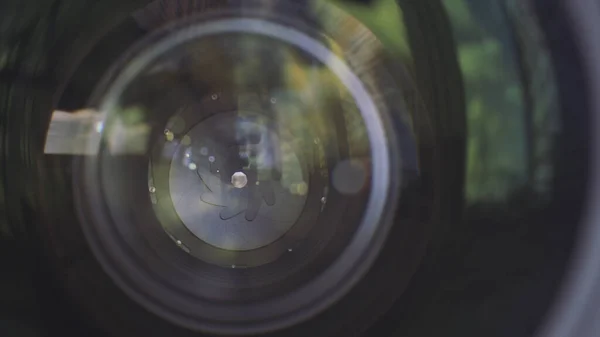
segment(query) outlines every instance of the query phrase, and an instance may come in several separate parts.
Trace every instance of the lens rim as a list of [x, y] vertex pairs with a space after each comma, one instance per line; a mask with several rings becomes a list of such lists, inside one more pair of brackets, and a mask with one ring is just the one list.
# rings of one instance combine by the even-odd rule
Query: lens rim
[[[313, 38], [279, 23], [263, 12], [257, 12], [253, 15], [244, 10], [244, 18], [228, 18], [204, 24], [204, 29], [193, 29], [203, 24], [182, 28], [179, 42], [167, 33], [174, 31], [171, 27], [152, 36], [151, 40], [158, 40], [159, 46], [167, 48], [186, 39], [196, 38], [207, 32], [206, 27], [212, 27], [212, 33], [235, 31], [246, 33], [266, 34], [303, 48], [330, 66], [342, 81], [350, 82], [350, 90], [359, 106], [367, 127], [373, 159], [372, 193], [361, 225], [349, 246], [331, 268], [304, 287], [286, 296], [257, 305], [235, 306], [192, 307], [171, 290], [162, 289], [149, 274], [146, 279], [132, 283], [132, 269], [136, 269], [135, 262], [124, 257], [128, 252], [97, 226], [111, 221], [101, 209], [102, 197], [99, 186], [100, 164], [95, 156], [79, 161], [76, 167], [76, 197], [83, 222], [84, 233], [97, 258], [110, 275], [127, 294], [145, 307], [174, 323], [196, 330], [240, 334], [256, 333], [289, 326], [304, 320], [323, 310], [343, 296], [368, 270], [379, 251], [391, 226], [398, 198], [401, 177], [390, 172], [401, 172], [394, 126], [391, 116], [386, 116], [372, 99], [374, 88], [364, 86], [368, 81], [368, 74], [363, 73], [358, 76], [341, 60], [334, 56], [329, 49]], [[111, 87], [108, 97], [124, 89], [129, 80], [116, 76], [117, 85]], [[150, 295], [160, 294], [171, 301], [168, 308]], [[124, 73], [130, 76], [141, 69], [142, 61]], [[117, 102], [109, 102], [100, 107], [100, 111], [109, 111]], [[129, 264], [126, 268], [115, 267], [117, 258], [122, 265]], [[155, 46], [153, 57], [160, 55]], [[144, 274], [138, 267], [136, 272]]]
[[566, 336], [583, 337], [596, 336], [600, 328], [597, 315], [600, 305], [600, 301], [597, 295], [600, 284], [600, 266], [597, 259], [600, 253], [600, 210], [597, 206], [600, 198], [600, 135], [596, 130], [600, 129], [600, 98], [597, 94], [600, 83], [600, 45], [597, 40], [600, 29], [600, 4], [594, 0], [549, 1], [533, 0], [540, 25], [546, 36], [557, 77], [562, 109], [574, 123], [570, 132], [578, 134], [577, 144], [578, 156], [577, 172], [584, 171], [577, 179], [586, 185], [584, 200], [581, 212], [581, 222], [578, 228], [566, 275], [555, 300], [535, 336], [552, 337]]

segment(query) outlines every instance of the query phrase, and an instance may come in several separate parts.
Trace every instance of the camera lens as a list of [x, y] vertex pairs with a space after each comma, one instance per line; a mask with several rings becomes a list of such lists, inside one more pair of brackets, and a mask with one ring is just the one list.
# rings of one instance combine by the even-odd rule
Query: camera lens
[[[345, 295], [370, 267], [391, 227], [402, 184], [406, 185], [416, 174], [415, 145], [409, 124], [403, 118], [399, 89], [390, 76], [381, 76], [384, 64], [373, 57], [380, 43], [361, 25], [350, 26], [361, 35], [366, 51], [356, 50], [356, 37], [331, 24], [325, 36], [294, 16], [291, 24], [284, 24], [285, 13], [235, 8], [182, 22], [152, 34], [122, 57], [95, 90], [90, 105], [96, 128], [83, 127], [78, 132], [89, 134], [84, 148], [88, 156], [81, 157], [74, 168], [76, 192], [82, 227], [95, 255], [118, 286], [142, 306], [168, 320], [191, 329], [223, 333], [252, 333], [284, 328], [318, 314]], [[326, 6], [317, 14], [344, 22], [349, 18], [333, 7]]]
[[69, 1], [5, 0], [0, 11], [0, 233], [6, 270], [0, 298], [8, 298], [6, 316], [0, 317], [0, 335], [11, 335], [37, 319], [49, 335], [188, 337], [221, 335], [300, 336], [586, 336], [594, 332], [596, 269], [595, 165], [596, 49], [593, 42], [598, 12], [593, 0], [338, 0], [139, 0]]

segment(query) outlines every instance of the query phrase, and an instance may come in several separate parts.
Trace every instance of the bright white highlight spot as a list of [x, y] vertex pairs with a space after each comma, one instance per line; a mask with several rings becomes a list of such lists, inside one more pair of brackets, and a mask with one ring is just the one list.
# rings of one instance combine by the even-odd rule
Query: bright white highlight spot
[[246, 186], [248, 182], [247, 177], [243, 172], [235, 172], [232, 176], [231, 181], [232, 185], [236, 188], [242, 188]]

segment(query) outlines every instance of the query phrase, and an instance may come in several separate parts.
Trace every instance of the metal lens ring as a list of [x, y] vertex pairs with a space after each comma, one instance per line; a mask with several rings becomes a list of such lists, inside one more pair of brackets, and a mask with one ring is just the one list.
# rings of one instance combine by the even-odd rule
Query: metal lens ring
[[[379, 43], [363, 26], [331, 6], [317, 9], [316, 18], [330, 18], [318, 33], [308, 28], [310, 24], [286, 24], [280, 13], [269, 11], [230, 10], [176, 24], [154, 34], [122, 58], [96, 92], [92, 105], [97, 106], [104, 125], [96, 140], [88, 142], [90, 152], [98, 153], [79, 162], [75, 169], [77, 195], [84, 232], [96, 257], [122, 290], [145, 308], [176, 324], [195, 330], [236, 334], [259, 333], [294, 325], [320, 312], [345, 295], [368, 270], [384, 242], [394, 216], [402, 172], [399, 145], [398, 130], [409, 130], [390, 112], [403, 104], [385, 78], [383, 66], [371, 62], [368, 67], [356, 61], [363, 56], [348, 34], [366, 36], [372, 53]], [[345, 19], [357, 30], [340, 29]], [[266, 63], [258, 62], [265, 51], [271, 52]], [[156, 88], [173, 88], [159, 94]], [[202, 69], [198, 78], [191, 69]], [[380, 95], [382, 87], [387, 88], [388, 95]], [[412, 159], [402, 164], [412, 166]]]

